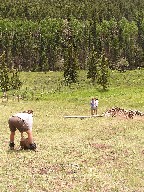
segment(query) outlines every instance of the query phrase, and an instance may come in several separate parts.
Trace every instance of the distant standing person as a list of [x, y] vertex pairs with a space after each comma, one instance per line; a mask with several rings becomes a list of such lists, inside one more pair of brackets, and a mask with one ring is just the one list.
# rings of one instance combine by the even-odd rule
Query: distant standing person
[[99, 103], [98, 98], [95, 98], [95, 106], [96, 108], [95, 113], [97, 116], [98, 105]]
[[9, 126], [11, 134], [10, 132], [10, 141], [9, 145], [10, 149], [14, 149], [14, 144], [15, 146], [14, 142], [15, 132], [17, 129], [21, 132], [21, 136], [23, 136], [23, 132], [26, 132], [28, 136], [28, 140], [30, 148], [28, 149], [33, 150], [37, 149], [36, 148], [36, 144], [33, 141], [32, 127], [33, 125], [33, 112], [32, 110], [28, 110], [26, 111], [22, 111], [24, 112], [17, 113], [11, 116], [8, 121]]
[[96, 103], [94, 98], [92, 98], [90, 103], [91, 111], [91, 115], [95, 115], [96, 111], [96, 104], [95, 106]]

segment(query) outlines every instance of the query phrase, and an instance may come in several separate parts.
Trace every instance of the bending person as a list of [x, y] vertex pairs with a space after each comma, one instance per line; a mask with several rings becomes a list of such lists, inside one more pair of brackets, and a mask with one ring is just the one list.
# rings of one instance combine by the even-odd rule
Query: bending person
[[23, 136], [23, 132], [26, 132], [28, 136], [29, 148], [30, 150], [34, 150], [36, 149], [36, 145], [33, 141], [32, 127], [33, 125], [33, 111], [31, 110], [26, 110], [28, 111], [23, 111], [23, 112], [12, 115], [9, 119], [8, 122], [11, 134], [10, 132], [10, 141], [9, 145], [10, 149], [14, 149], [14, 144], [15, 146], [14, 142], [15, 132], [17, 129], [21, 132], [21, 136]]

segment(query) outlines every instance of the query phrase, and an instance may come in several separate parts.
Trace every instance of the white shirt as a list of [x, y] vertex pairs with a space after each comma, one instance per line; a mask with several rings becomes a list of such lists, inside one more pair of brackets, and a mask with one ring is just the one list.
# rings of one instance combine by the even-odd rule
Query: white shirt
[[100, 101], [96, 100], [95, 101], [95, 106], [98, 107], [98, 102]]
[[31, 112], [31, 114], [25, 113], [18, 113], [12, 116], [16, 116], [24, 120], [27, 125], [28, 125], [30, 130], [32, 130], [33, 120], [33, 116]]

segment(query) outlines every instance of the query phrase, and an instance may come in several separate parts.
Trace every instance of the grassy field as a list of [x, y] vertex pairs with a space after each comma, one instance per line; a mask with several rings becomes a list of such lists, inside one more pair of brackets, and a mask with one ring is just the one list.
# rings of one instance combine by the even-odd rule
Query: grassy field
[[[68, 119], [63, 116], [70, 115], [90, 115], [90, 101], [92, 96], [99, 97], [99, 103], [98, 114], [101, 114], [113, 106], [118, 106], [127, 109], [134, 109], [144, 112], [144, 70], [137, 70], [124, 73], [115, 72], [111, 72], [110, 77], [110, 85], [108, 90], [104, 92], [99, 86], [90, 85], [88, 80], [85, 80], [86, 72], [80, 72], [79, 83], [68, 87], [63, 86], [62, 74], [54, 72], [44, 73], [21, 73], [21, 78], [24, 83], [20, 91], [14, 94], [26, 94], [25, 99], [19, 101], [11, 96], [14, 92], [9, 92], [9, 100], [0, 103], [0, 108], [1, 112], [0, 119], [0, 139], [1, 143], [0, 152], [0, 191], [5, 192], [99, 192], [144, 192], [144, 118], [134, 119], [111, 117], [87, 118], [82, 120], [77, 118]], [[13, 113], [25, 110], [26, 109], [34, 109], [34, 118], [33, 133], [35, 141], [37, 144], [37, 151], [22, 151], [18, 150], [19, 146], [20, 135], [17, 130], [15, 140], [16, 148], [13, 152], [8, 149], [9, 137], [8, 119]]]

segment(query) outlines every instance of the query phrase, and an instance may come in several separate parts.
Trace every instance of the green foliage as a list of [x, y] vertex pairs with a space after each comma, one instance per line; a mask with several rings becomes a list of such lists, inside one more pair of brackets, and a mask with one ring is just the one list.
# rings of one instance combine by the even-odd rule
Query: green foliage
[[77, 70], [76, 72], [77, 66], [77, 52], [76, 47], [73, 36], [74, 36], [70, 21], [69, 20], [65, 22], [64, 34], [62, 35], [64, 36], [63, 41], [64, 50], [63, 48], [64, 67], [64, 76], [66, 84], [68, 84], [75, 83], [77, 80]]
[[[68, 43], [72, 45], [73, 52], [73, 56], [77, 61], [77, 69], [87, 69], [87, 57], [92, 54], [93, 46], [99, 57], [103, 49], [105, 53], [110, 62], [109, 65], [114, 67], [112, 68], [117, 68], [117, 64], [121, 58], [125, 58], [128, 62], [130, 70], [132, 68], [143, 67], [143, 53], [144, 51], [142, 42], [144, 38], [143, 19], [137, 27], [137, 22], [134, 21], [130, 22], [125, 18], [122, 18], [119, 22], [114, 19], [104, 20], [100, 23], [96, 22], [96, 20], [86, 21], [80, 21], [73, 17], [70, 17], [69, 26], [67, 29], [67, 19], [53, 19], [49, 18], [45, 19], [38, 23], [39, 22], [17, 20], [13, 21], [7, 20], [0, 20], [1, 40], [1, 50], [6, 52], [7, 58], [7, 64], [10, 69], [12, 65], [13, 66], [18, 69], [26, 71], [45, 71], [50, 70], [54, 71], [58, 69], [59, 70], [58, 64], [64, 59], [63, 53], [66, 52], [64, 47], [68, 47]], [[68, 35], [72, 35], [72, 42], [68, 42]], [[60, 68], [63, 69], [63, 62]], [[70, 32], [69, 29], [71, 34], [66, 34]]]
[[76, 60], [73, 54], [74, 54], [73, 51], [73, 47], [69, 45], [64, 52], [64, 76], [66, 84], [76, 83], [75, 82], [77, 81], [77, 77], [76, 64]]
[[93, 84], [94, 84], [96, 79], [97, 79], [98, 71], [98, 58], [97, 54], [93, 49], [93, 51], [90, 55], [88, 59], [88, 69], [87, 78], [90, 78], [91, 79]]
[[[18, 71], [16, 70], [11, 71], [7, 66], [6, 64], [5, 57], [6, 59], [5, 51], [0, 57], [0, 86], [2, 90], [7, 91], [11, 89], [19, 89], [21, 87], [22, 83], [19, 78]], [[11, 75], [12, 73], [12, 77]]]
[[117, 69], [121, 72], [127, 71], [125, 70], [127, 69], [129, 65], [127, 60], [124, 58], [123, 58], [117, 63], [118, 67]]
[[[91, 67], [89, 60], [98, 60], [93, 56], [93, 47], [99, 58], [103, 50], [109, 61], [109, 68], [118, 70], [120, 62], [124, 57], [127, 62], [127, 69], [135, 69], [139, 67], [144, 67], [144, 9], [144, 1], [140, 0], [135, 1], [131, 0], [127, 2], [123, 0], [118, 0], [114, 1], [108, 0], [101, 1], [101, 0], [70, 1], [66, 0], [62, 1], [56, 0], [53, 1], [49, 0], [35, 1], [37, 0], [12, 1], [9, 0], [0, 2], [0, 37], [1, 41], [0, 48], [2, 54], [5, 50], [6, 56], [6, 66], [10, 69], [14, 66], [17, 70], [30, 71], [49, 71], [64, 70], [64, 77], [67, 82], [76, 82], [77, 76], [76, 69], [88, 69], [91, 71], [96, 71], [96, 69], [92, 70], [94, 66], [95, 61], [92, 62]], [[93, 80], [95, 82], [96, 74], [88, 74], [93, 76]]]
[[1, 89], [7, 91], [9, 88], [9, 70], [5, 62], [5, 51], [0, 57], [0, 85]]
[[105, 55], [106, 54], [102, 54], [101, 57], [98, 62], [99, 70], [98, 78], [97, 80], [98, 84], [102, 86], [103, 90], [106, 90], [109, 83], [109, 79], [108, 81], [109, 75], [109, 69], [108, 65], [109, 67], [108, 60]]
[[13, 89], [17, 89], [15, 90], [20, 89], [21, 85], [22, 87], [22, 82], [20, 81], [18, 71], [13, 69], [11, 72], [12, 74], [12, 76], [10, 80], [10, 87]]
[[102, 86], [103, 90], [106, 90], [109, 83], [109, 79], [108, 81], [109, 75], [109, 65], [108, 58], [106, 58], [105, 54], [103, 54], [99, 57], [95, 51], [93, 51], [93, 53], [89, 58], [89, 66], [87, 74], [87, 78], [90, 78], [91, 79], [93, 84], [97, 83]]
[[23, 0], [23, 2], [20, 0], [16, 0], [10, 1], [12, 0], [3, 1], [1, 0], [0, 9], [1, 17], [4, 18], [9, 18], [14, 19], [18, 18], [36, 21], [40, 21], [46, 18], [46, 17], [57, 18], [66, 18], [70, 15], [72, 15], [78, 19], [83, 20], [90, 20], [93, 14], [93, 10], [95, 10], [96, 14], [96, 18], [98, 22], [100, 22], [104, 19], [106, 20], [110, 20], [110, 18], [116, 18], [116, 20], [120, 20], [122, 17], [126, 17], [129, 20], [133, 20], [137, 17], [138, 13], [141, 17], [144, 16], [144, 4], [143, 0], [130, 0], [126, 2], [123, 0], [114, 0], [116, 1], [108, 0], [103, 0], [105, 1], [97, 0], [98, 1], [93, 0], [89, 1], [89, 0], [82, 1], [78, 0], [68, 1], [70, 0], [65, 0], [61, 1], [57, 0], [50, 1], [52, 0]]

